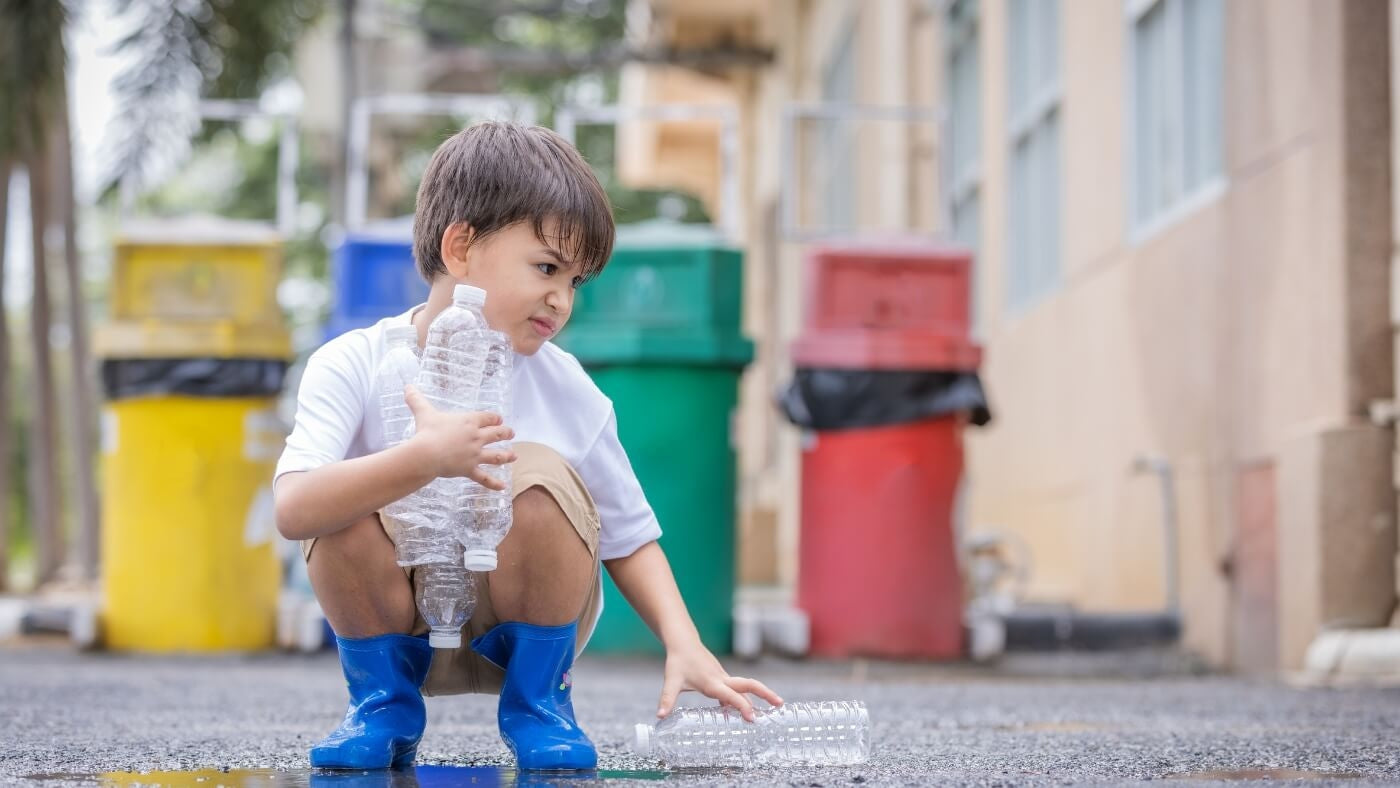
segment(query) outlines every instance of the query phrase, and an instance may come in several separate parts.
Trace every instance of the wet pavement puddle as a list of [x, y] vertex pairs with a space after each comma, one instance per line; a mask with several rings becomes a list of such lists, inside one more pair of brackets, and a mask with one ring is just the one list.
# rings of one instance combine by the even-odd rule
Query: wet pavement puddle
[[673, 773], [661, 770], [596, 770], [561, 772], [530, 772], [495, 766], [446, 766], [421, 765], [410, 768], [363, 771], [350, 771], [319, 769], [211, 769], [188, 771], [111, 772], [92, 774], [64, 774], [30, 775], [28, 779], [94, 785], [104, 788], [302, 788], [452, 788], [456, 786], [534, 786], [539, 787], [577, 784], [603, 780], [630, 780], [657, 781], [666, 779]]
[[1259, 768], [1255, 769], [1225, 770], [1213, 770], [1167, 775], [1167, 779], [1210, 781], [1247, 781], [1252, 780], [1265, 781], [1316, 780], [1341, 779], [1354, 779], [1362, 777], [1359, 773], [1300, 770], [1283, 768]]

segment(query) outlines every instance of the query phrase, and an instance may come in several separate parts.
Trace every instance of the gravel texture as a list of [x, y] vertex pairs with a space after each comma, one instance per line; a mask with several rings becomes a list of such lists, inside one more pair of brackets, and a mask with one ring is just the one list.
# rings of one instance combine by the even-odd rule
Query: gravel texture
[[[575, 702], [581, 722], [600, 749], [600, 772], [586, 777], [616, 785], [662, 780], [669, 784], [836, 785], [873, 784], [1121, 784], [1194, 774], [1201, 783], [1247, 769], [1276, 777], [1304, 777], [1314, 784], [1400, 784], [1400, 689], [1297, 689], [1275, 682], [1197, 674], [1189, 662], [1170, 655], [1058, 656], [1009, 660], [998, 669], [859, 661], [730, 663], [731, 672], [759, 677], [789, 700], [862, 699], [870, 708], [876, 752], [867, 764], [849, 768], [667, 771], [657, 762], [629, 754], [630, 729], [654, 712], [661, 678], [660, 661], [584, 658], [575, 670]], [[28, 641], [0, 646], [0, 783], [29, 785], [138, 784], [209, 788], [223, 786], [419, 786], [574, 783], [559, 776], [517, 775], [496, 730], [494, 697], [464, 696], [428, 699], [429, 721], [415, 773], [361, 775], [311, 774], [306, 767], [306, 748], [336, 725], [344, 709], [344, 689], [334, 654], [194, 657], [156, 657], [78, 653], [61, 642]], [[112, 771], [135, 776], [94, 777]]]

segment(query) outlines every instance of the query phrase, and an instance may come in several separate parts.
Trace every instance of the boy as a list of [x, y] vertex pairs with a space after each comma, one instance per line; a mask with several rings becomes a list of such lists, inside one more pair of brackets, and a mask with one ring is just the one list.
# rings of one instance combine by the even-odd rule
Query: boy
[[[600, 563], [667, 649], [658, 716], [669, 714], [680, 691], [693, 688], [753, 718], [748, 692], [780, 705], [780, 698], [757, 680], [729, 676], [699, 639], [658, 543], [660, 529], [618, 440], [612, 406], [572, 357], [549, 342], [569, 319], [575, 288], [598, 274], [610, 256], [614, 235], [610, 206], [595, 176], [574, 148], [546, 128], [486, 122], [466, 128], [439, 147], [421, 180], [414, 222], [414, 255], [431, 288], [427, 304], [332, 340], [312, 355], [300, 385], [296, 418], [274, 481], [277, 525], [284, 538], [301, 540], [313, 588], [334, 631], [351, 701], [342, 724], [309, 752], [314, 767], [361, 769], [411, 764], [426, 722], [422, 693], [499, 692], [499, 730], [523, 769], [588, 769], [596, 767], [596, 750], [573, 718], [569, 671], [601, 612]], [[476, 576], [477, 608], [465, 628], [471, 646], [432, 653], [415, 607], [411, 571], [400, 568], [377, 510], [439, 477], [463, 477], [500, 488], [478, 465], [513, 462], [514, 527], [498, 549], [498, 569]], [[389, 325], [416, 326], [420, 343], [460, 282], [482, 287], [488, 293], [484, 313], [491, 327], [509, 334], [516, 353], [510, 426], [490, 414], [436, 412], [412, 386], [406, 393], [417, 427], [412, 439], [385, 450], [373, 381]], [[512, 437], [513, 451], [488, 450], [486, 445]]]

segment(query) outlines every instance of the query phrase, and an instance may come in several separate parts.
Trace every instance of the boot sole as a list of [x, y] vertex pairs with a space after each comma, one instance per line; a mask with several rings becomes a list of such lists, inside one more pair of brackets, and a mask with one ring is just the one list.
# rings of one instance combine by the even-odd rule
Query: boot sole
[[339, 761], [332, 759], [327, 759], [320, 762], [314, 755], [310, 759], [311, 768], [341, 770], [370, 770], [390, 768], [398, 769], [405, 768], [412, 765], [416, 758], [417, 744], [406, 750], [398, 751], [388, 763], [375, 762], [375, 763]]

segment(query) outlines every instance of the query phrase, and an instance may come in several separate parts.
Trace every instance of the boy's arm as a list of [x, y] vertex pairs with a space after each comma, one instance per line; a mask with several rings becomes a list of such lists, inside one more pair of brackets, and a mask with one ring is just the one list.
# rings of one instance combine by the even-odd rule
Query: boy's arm
[[428, 474], [417, 447], [410, 441], [380, 452], [323, 466], [312, 470], [286, 473], [276, 481], [275, 516], [279, 532], [290, 541], [324, 536], [335, 532], [428, 484], [434, 477]]
[[289, 472], [278, 478], [275, 487], [275, 515], [278, 531], [290, 541], [329, 535], [417, 490], [438, 477], [468, 477], [491, 489], [503, 489], [504, 483], [481, 471], [479, 464], [504, 464], [515, 460], [514, 452], [483, 449], [488, 444], [513, 437], [513, 431], [501, 425], [500, 416], [492, 413], [448, 413], [435, 410], [417, 390], [409, 386], [405, 398], [414, 415], [416, 431], [413, 437], [397, 446], [369, 455], [324, 465], [310, 470]]
[[782, 699], [758, 680], [730, 676], [702, 642], [681, 596], [665, 554], [657, 542], [651, 541], [625, 557], [613, 559], [604, 562], [614, 582], [623, 595], [665, 647], [667, 657], [662, 691], [657, 717], [665, 717], [671, 712], [681, 691], [694, 690], [739, 710], [746, 720], [753, 721], [753, 708], [745, 693], [753, 693], [775, 705], [782, 705]]

